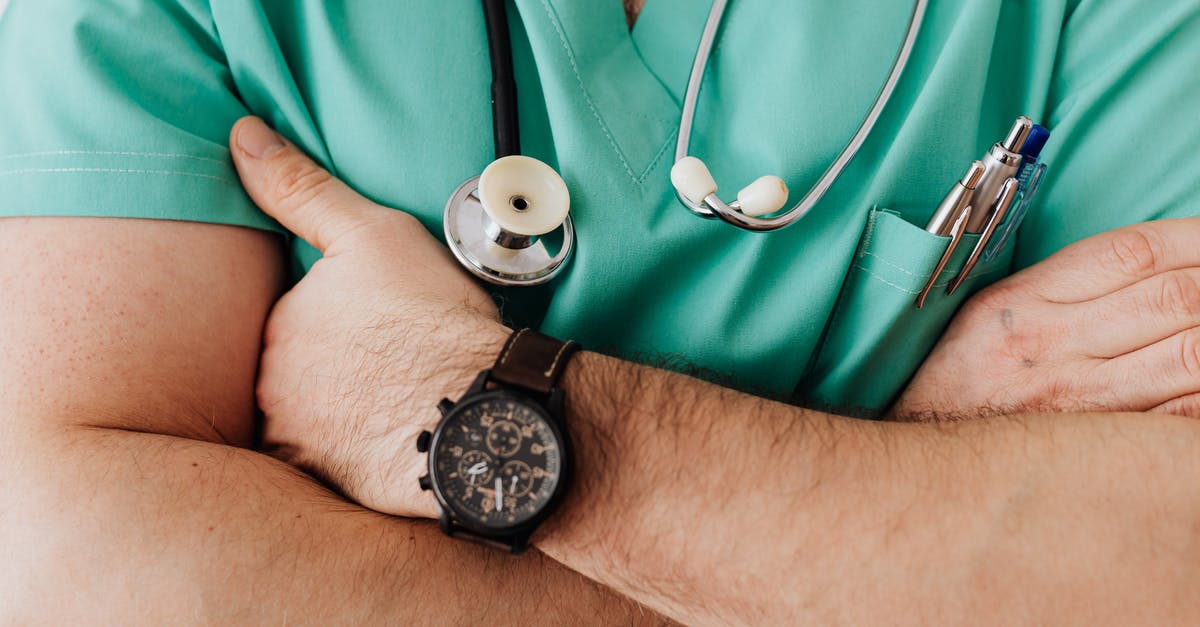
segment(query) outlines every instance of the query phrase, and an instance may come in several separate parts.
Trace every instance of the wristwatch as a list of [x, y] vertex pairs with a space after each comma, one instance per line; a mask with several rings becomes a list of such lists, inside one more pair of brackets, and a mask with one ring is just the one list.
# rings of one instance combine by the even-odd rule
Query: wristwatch
[[481, 372], [457, 403], [444, 398], [437, 406], [443, 417], [434, 432], [423, 431], [418, 438], [417, 451], [428, 454], [428, 473], [419, 479], [422, 490], [432, 490], [441, 508], [440, 526], [447, 535], [473, 540], [518, 554], [524, 551], [534, 530], [552, 513], [568, 491], [572, 476], [573, 458], [564, 418], [564, 392], [557, 384], [570, 359], [580, 346], [574, 342], [565, 342], [522, 328], [511, 335], [492, 368]]

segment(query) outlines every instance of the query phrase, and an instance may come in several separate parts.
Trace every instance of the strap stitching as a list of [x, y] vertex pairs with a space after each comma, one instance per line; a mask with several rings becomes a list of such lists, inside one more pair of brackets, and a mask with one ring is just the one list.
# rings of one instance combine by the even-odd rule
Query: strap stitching
[[517, 340], [529, 330], [528, 328], [523, 328], [513, 335], [508, 342], [501, 356], [499, 363], [499, 365], [505, 365], [514, 345], [515, 345]]
[[548, 378], [554, 373], [560, 360], [568, 348], [569, 348], [576, 343], [572, 341], [568, 341], [563, 343], [549, 368], [544, 372], [544, 376]]

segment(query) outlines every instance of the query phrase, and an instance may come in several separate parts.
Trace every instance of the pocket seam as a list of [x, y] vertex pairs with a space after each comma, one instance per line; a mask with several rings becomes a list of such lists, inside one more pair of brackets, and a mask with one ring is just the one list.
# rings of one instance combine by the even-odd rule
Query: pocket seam
[[[852, 265], [852, 269], [857, 269], [870, 277], [898, 291], [915, 296], [922, 292], [919, 290], [913, 291], [885, 279], [862, 265], [856, 263]], [[1003, 267], [997, 267], [985, 272], [977, 273], [972, 273], [972, 279], [974, 279], [1006, 271], [1007, 269]], [[941, 283], [935, 283], [933, 287], [936, 289], [945, 288], [953, 281], [953, 277]], [[921, 278], [920, 275], [914, 274], [896, 266], [895, 267], [903, 272], [917, 278]]]

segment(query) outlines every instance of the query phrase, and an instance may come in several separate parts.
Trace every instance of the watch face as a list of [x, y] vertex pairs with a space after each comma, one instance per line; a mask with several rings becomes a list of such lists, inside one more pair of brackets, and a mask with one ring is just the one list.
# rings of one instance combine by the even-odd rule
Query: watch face
[[463, 523], [483, 529], [499, 529], [517, 526], [529, 521], [544, 509], [553, 496], [562, 478], [563, 452], [558, 430], [551, 424], [549, 416], [537, 405], [510, 394], [500, 392], [468, 400], [454, 409], [438, 429], [431, 453], [434, 483], [443, 500]]

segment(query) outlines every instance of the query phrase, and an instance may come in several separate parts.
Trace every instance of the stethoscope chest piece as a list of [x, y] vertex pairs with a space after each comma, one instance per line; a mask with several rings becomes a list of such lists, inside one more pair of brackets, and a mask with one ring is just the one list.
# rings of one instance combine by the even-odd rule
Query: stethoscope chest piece
[[565, 266], [574, 248], [574, 229], [569, 216], [570, 198], [566, 185], [553, 168], [535, 158], [513, 155], [494, 160], [481, 175], [465, 182], [457, 188], [447, 203], [444, 214], [444, 231], [449, 248], [462, 265], [478, 278], [501, 286], [532, 286], [551, 281]]

